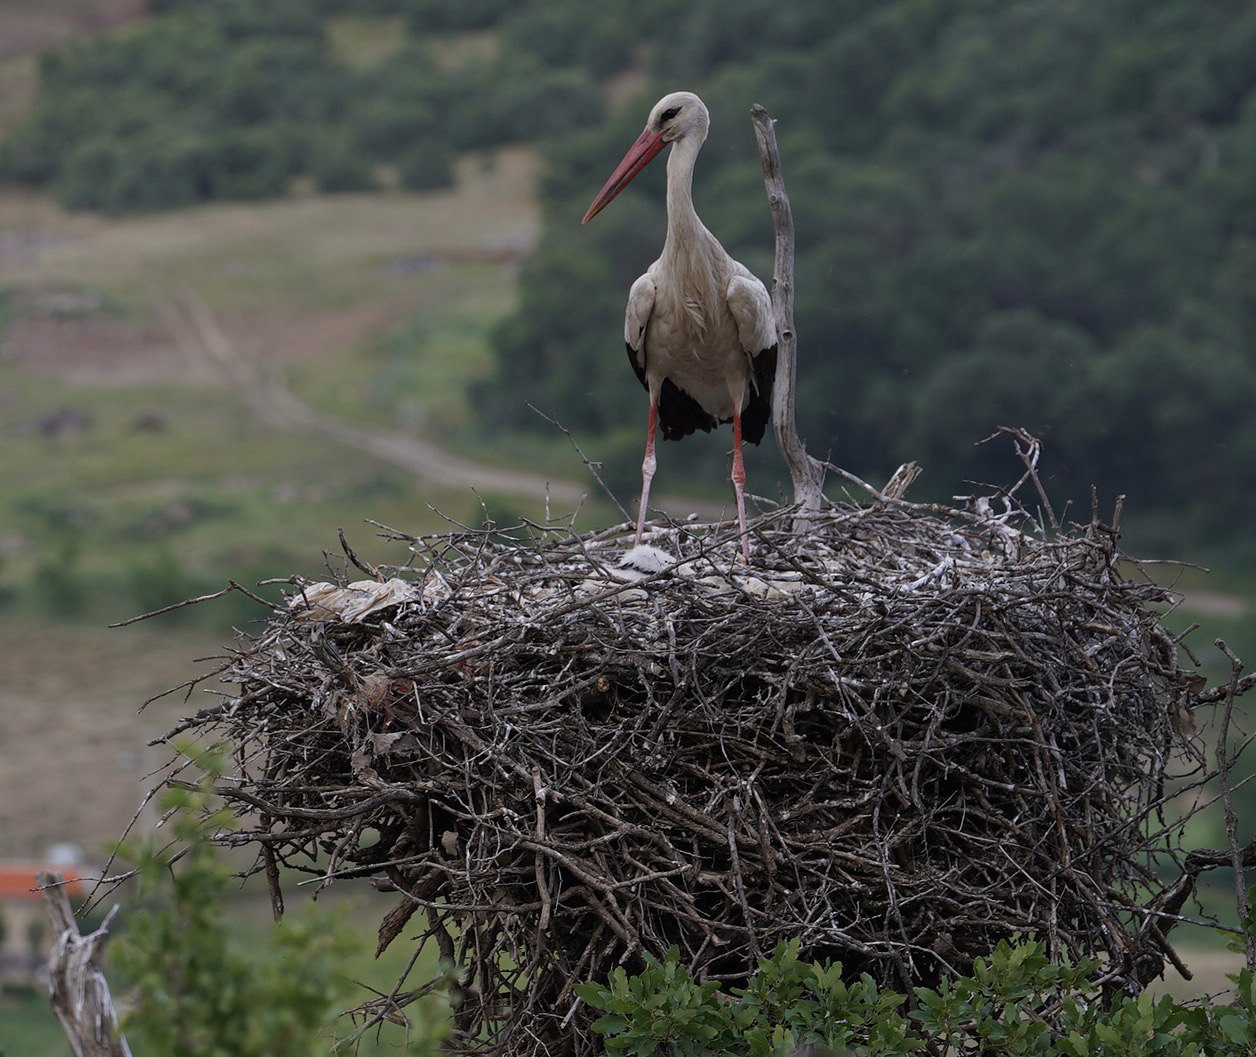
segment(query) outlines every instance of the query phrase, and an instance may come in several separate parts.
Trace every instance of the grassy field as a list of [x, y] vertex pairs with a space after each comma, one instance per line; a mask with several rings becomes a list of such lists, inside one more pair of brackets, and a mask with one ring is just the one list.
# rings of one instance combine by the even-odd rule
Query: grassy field
[[[419, 531], [440, 524], [428, 507], [478, 521], [479, 500], [469, 490], [440, 489], [250, 405], [240, 378], [182, 326], [178, 306], [187, 295], [206, 305], [253, 380], [276, 379], [317, 412], [450, 442], [470, 430], [466, 387], [491, 368], [487, 333], [512, 303], [517, 263], [536, 237], [532, 193], [537, 161], [525, 150], [465, 163], [457, 190], [435, 195], [317, 196], [251, 206], [225, 205], [120, 221], [66, 214], [42, 199], [21, 195], [0, 196], [0, 228], [8, 237], [0, 263], [0, 434], [11, 457], [0, 468], [0, 580], [11, 604], [73, 616], [80, 602], [38, 589], [40, 577], [80, 578], [90, 596], [83, 611], [93, 619], [116, 618], [135, 606], [126, 586], [145, 580], [145, 565], [178, 571], [181, 589], [254, 572], [310, 571], [340, 525], [353, 526], [366, 516]], [[554, 466], [570, 474], [572, 459], [556, 453]]]
[[[469, 165], [457, 192], [442, 195], [299, 199], [252, 207], [225, 206], [119, 221], [65, 214], [42, 199], [10, 194], [0, 199], [0, 375], [0, 591], [0, 720], [24, 736], [23, 753], [0, 752], [0, 856], [71, 838], [93, 851], [117, 835], [138, 800], [143, 745], [171, 715], [158, 709], [137, 725], [133, 712], [142, 699], [189, 676], [193, 657], [210, 652], [261, 610], [241, 596], [163, 618], [150, 627], [105, 633], [103, 625], [223, 586], [226, 580], [323, 573], [323, 555], [343, 526], [362, 555], [376, 562], [405, 561], [405, 550], [376, 540], [364, 517], [418, 532], [446, 525], [433, 508], [473, 525], [483, 518], [482, 498], [468, 488], [438, 487], [260, 407], [203, 344], [188, 340], [176, 309], [185, 290], [209, 305], [254, 380], [279, 378], [318, 411], [418, 435], [466, 430], [466, 383], [488, 367], [487, 331], [511, 302], [517, 258], [533, 236], [529, 197], [536, 161], [518, 150], [498, 157], [494, 166]], [[63, 795], [37, 778], [35, 763], [60, 756], [74, 761]], [[542, 512], [543, 495], [532, 498], [483, 496], [493, 514]], [[399, 404], [394, 375], [419, 371], [421, 403]], [[83, 812], [79, 778], [100, 790]], [[43, 721], [48, 711], [74, 719], [68, 729]], [[29, 662], [56, 656], [55, 666]]]

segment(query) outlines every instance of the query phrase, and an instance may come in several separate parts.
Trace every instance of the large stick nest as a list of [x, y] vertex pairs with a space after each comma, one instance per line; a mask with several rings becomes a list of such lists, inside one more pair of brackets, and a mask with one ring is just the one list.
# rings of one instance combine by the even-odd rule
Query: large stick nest
[[[671, 557], [643, 576], [616, 567], [630, 540], [626, 526], [593, 535], [549, 528], [522, 542], [497, 533], [463, 530], [408, 541], [412, 560], [360, 586], [299, 584], [289, 607], [237, 650], [224, 676], [239, 690], [179, 728], [234, 741], [240, 770], [222, 789], [242, 811], [242, 828], [228, 839], [260, 848], [257, 870], [286, 866], [333, 878], [369, 876], [400, 899], [380, 928], [383, 945], [412, 926], [460, 966], [465, 1045], [510, 1054], [582, 1049], [586, 1019], [572, 986], [676, 946], [701, 977], [737, 978], [780, 941], [797, 939], [806, 958], [833, 958], [897, 988], [970, 968], [973, 959], [1013, 933], [1036, 933], [1057, 953], [1098, 954], [1113, 985], [1145, 984], [1170, 958], [1160, 907], [1182, 905], [1154, 870], [1158, 856], [1178, 854], [1156, 820], [1172, 758], [1182, 761], [1194, 685], [1158, 616], [1166, 591], [1118, 569], [1114, 532], [1097, 522], [1072, 532], [1044, 532], [1024, 515], [891, 502], [830, 504], [797, 536], [783, 510], [754, 522], [752, 567], [743, 565], [731, 527], [675, 524], [650, 536]], [[377, 1006], [390, 1017], [415, 993], [400, 988]]]

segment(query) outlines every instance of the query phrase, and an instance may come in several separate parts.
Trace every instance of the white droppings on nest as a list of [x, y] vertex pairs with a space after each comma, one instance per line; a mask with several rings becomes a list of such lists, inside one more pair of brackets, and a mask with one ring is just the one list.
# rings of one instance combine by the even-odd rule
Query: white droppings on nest
[[941, 586], [946, 586], [954, 581], [954, 576], [949, 575], [956, 569], [956, 562], [953, 556], [947, 555], [935, 565], [910, 582], [903, 585], [905, 591], [916, 591], [936, 581]]

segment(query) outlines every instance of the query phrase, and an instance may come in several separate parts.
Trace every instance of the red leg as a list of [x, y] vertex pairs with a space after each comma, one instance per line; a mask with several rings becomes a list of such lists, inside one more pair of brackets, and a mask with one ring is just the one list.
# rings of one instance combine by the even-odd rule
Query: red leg
[[734, 450], [731, 477], [735, 490], [743, 553], [746, 563], [750, 562], [748, 535], [745, 512], [744, 489], [746, 478], [742, 452], [741, 412], [735, 412], [733, 418]]
[[657, 399], [653, 399], [650, 405], [645, 452], [642, 467], [643, 480], [636, 534], [634, 546], [640, 545], [644, 529], [650, 489], [656, 466], [655, 447], [655, 437], [658, 413]]

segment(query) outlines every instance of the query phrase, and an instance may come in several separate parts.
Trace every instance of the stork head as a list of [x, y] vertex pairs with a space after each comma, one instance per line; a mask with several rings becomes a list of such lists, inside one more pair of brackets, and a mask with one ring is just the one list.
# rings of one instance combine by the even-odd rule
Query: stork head
[[668, 94], [658, 101], [652, 109], [645, 130], [655, 132], [667, 143], [687, 137], [694, 137], [700, 142], [706, 139], [709, 128], [709, 114], [705, 105], [697, 95], [691, 92], [681, 91]]
[[658, 101], [652, 109], [643, 131], [592, 203], [581, 222], [586, 223], [606, 207], [649, 163], [668, 143], [688, 138], [700, 144], [706, 137], [709, 126], [709, 113], [700, 98], [691, 92], [681, 91], [668, 94]]

